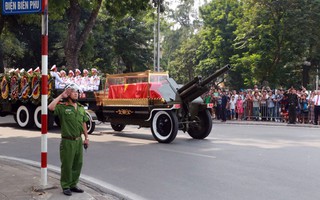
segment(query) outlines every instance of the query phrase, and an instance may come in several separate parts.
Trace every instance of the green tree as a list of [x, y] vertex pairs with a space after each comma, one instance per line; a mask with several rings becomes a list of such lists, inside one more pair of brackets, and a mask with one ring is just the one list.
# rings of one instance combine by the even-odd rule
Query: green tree
[[[197, 56], [200, 61], [197, 68], [200, 72], [204, 74], [208, 74], [213, 73], [216, 69], [232, 62], [232, 56], [238, 52], [234, 47], [234, 41], [236, 37], [234, 33], [237, 28], [237, 21], [242, 17], [241, 2], [236, 0], [213, 0], [208, 4], [200, 8], [201, 16], [204, 24], [202, 29], [199, 33], [202, 39]], [[243, 81], [239, 72], [240, 70], [236, 67], [234, 67], [233, 72], [229, 74], [234, 77], [231, 83], [231, 87], [238, 88], [243, 86]]]
[[[170, 9], [166, 7], [165, 17], [161, 24], [161, 33], [164, 38], [162, 42], [162, 54], [161, 65], [164, 70], [169, 70], [171, 75], [179, 80], [184, 82], [188, 80], [193, 73], [194, 69], [190, 69], [196, 65], [190, 66], [189, 64], [195, 62], [191, 60], [186, 60], [191, 58], [187, 55], [185, 59], [183, 58], [184, 54], [188, 54], [187, 50], [184, 48], [189, 48], [187, 43], [192, 42], [196, 39], [191, 37], [196, 34], [196, 32], [199, 28], [200, 24], [197, 16], [197, 10], [194, 6], [194, 0], [181, 0], [180, 3], [175, 10]], [[177, 69], [182, 69], [177, 73], [176, 74]], [[182, 66], [177, 66], [178, 63], [182, 64]], [[198, 45], [194, 46], [195, 50]], [[179, 58], [176, 57], [179, 56]]]
[[115, 39], [115, 53], [121, 60], [125, 66], [125, 72], [130, 72], [144, 70], [149, 69], [152, 62], [152, 49], [150, 43], [152, 36], [152, 30], [150, 26], [149, 27], [140, 19], [139, 19], [137, 15], [137, 19], [130, 17], [125, 18], [117, 23], [118, 28], [114, 31]]
[[307, 59], [316, 60], [318, 59], [311, 58], [318, 45], [319, 34], [315, 30], [320, 26], [315, 22], [319, 22], [319, 18], [316, 13], [319, 8], [319, 2], [314, 0], [307, 0], [303, 1], [299, 0], [277, 0], [273, 1], [265, 0], [248, 0], [244, 1], [244, 17], [239, 21], [238, 26], [236, 44], [237, 48], [244, 51], [237, 57], [236, 62], [246, 68], [251, 69], [247, 75], [246, 80], [250, 77], [255, 77], [257, 83], [269, 82], [273, 88], [282, 84], [286, 86], [295, 85], [299, 85], [302, 83], [301, 76], [301, 69], [302, 63]]

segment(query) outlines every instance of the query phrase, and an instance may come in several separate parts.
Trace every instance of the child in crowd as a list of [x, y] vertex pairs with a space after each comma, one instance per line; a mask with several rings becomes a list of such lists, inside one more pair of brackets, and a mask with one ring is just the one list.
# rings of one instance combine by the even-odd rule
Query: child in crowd
[[303, 123], [307, 122], [308, 116], [308, 100], [306, 98], [306, 94], [304, 93], [301, 94], [300, 103], [299, 101], [300, 105], [300, 113], [299, 120], [302, 124]]
[[235, 118], [235, 114], [236, 100], [234, 95], [232, 95], [230, 102], [230, 108], [231, 120], [234, 120]]
[[243, 101], [241, 96], [239, 94], [238, 99], [236, 103], [236, 110], [238, 114], [238, 120], [242, 120], [243, 110], [244, 112], [243, 107]]

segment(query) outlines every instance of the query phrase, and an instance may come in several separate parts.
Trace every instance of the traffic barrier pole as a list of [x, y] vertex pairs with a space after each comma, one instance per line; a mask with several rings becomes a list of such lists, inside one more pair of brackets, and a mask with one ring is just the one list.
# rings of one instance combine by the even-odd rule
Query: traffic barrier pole
[[47, 183], [47, 142], [48, 120], [48, 113], [47, 109], [48, 105], [48, 0], [42, 0], [42, 36], [41, 40], [42, 59], [41, 57], [42, 63], [42, 67], [41, 72], [42, 70], [41, 85], [41, 185], [46, 187]]

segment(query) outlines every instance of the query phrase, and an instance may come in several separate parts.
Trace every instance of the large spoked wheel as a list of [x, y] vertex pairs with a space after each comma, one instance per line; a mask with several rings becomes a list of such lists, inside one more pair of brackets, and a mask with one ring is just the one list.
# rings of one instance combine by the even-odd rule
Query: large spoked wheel
[[111, 123], [111, 126], [114, 131], [120, 132], [124, 129], [126, 125], [124, 124], [117, 124]]
[[95, 126], [96, 124], [93, 120], [89, 112], [86, 112], [87, 117], [88, 115], [89, 121], [86, 122], [87, 129], [87, 133], [90, 134], [92, 134], [95, 129]]
[[190, 124], [188, 131], [187, 131], [190, 136], [195, 139], [203, 139], [207, 137], [210, 133], [212, 128], [212, 121], [210, 113], [208, 110], [204, 110], [199, 112], [197, 117], [196, 118], [195, 122]]
[[[41, 119], [41, 106], [39, 106], [35, 109], [34, 113], [33, 118], [34, 116], [34, 122], [36, 127], [40, 129], [41, 129], [42, 124]], [[54, 117], [53, 113], [49, 112], [47, 114], [48, 122], [48, 126], [47, 124], [48, 129], [52, 129], [54, 124]]]
[[159, 111], [154, 114], [154, 115], [152, 119], [151, 130], [154, 138], [160, 143], [168, 143], [172, 142], [175, 138], [177, 134], [178, 130], [178, 120], [176, 115], [170, 111]]
[[34, 124], [34, 120], [33, 116], [34, 112], [35, 111], [33, 107], [27, 107], [23, 105], [21, 105], [18, 109], [16, 115], [17, 122], [18, 124], [21, 128], [25, 128], [32, 127]]

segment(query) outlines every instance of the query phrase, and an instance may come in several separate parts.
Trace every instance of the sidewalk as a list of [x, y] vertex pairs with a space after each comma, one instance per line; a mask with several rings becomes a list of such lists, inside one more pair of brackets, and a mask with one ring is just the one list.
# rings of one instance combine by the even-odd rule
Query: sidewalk
[[94, 187], [82, 181], [81, 180], [78, 186], [86, 192], [81, 194], [77, 193], [73, 193], [72, 196], [65, 196], [62, 192], [59, 181], [59, 175], [48, 171], [48, 186], [44, 190], [38, 189], [42, 187], [40, 187], [40, 168], [38, 168], [16, 161], [0, 158], [0, 200], [119, 200], [124, 198], [119, 198], [110, 194], [105, 194]]
[[221, 120], [212, 119], [213, 123], [214, 124], [229, 124], [246, 125], [256, 125], [273, 126], [280, 126], [297, 127], [301, 127], [316, 128], [320, 128], [320, 125], [306, 124], [302, 124], [298, 123], [294, 124], [290, 124], [283, 122], [265, 121], [260, 121], [242, 120], [228, 120], [225, 122], [221, 122]]

